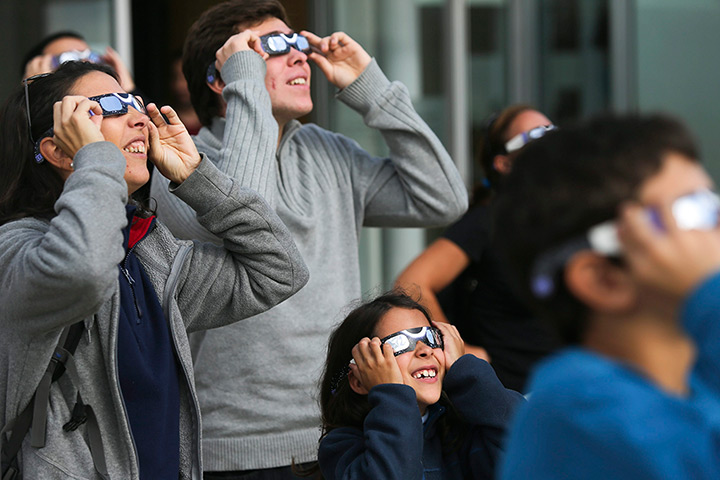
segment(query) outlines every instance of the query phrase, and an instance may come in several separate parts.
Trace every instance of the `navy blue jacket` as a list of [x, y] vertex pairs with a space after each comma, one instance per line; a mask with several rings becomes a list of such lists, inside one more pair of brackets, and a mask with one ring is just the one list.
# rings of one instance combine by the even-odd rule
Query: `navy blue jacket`
[[145, 271], [134, 253], [134, 249], [154, 227], [154, 217], [140, 218], [134, 216], [135, 207], [127, 206], [128, 225], [123, 231], [126, 257], [119, 265], [120, 303], [120, 320], [118, 330], [118, 371], [123, 398], [139, 462], [139, 478], [151, 480], [177, 479], [179, 470], [179, 420], [180, 400], [178, 373], [178, 366], [168, 324], [152, 284]]
[[372, 409], [365, 419], [362, 431], [351, 427], [336, 428], [330, 432], [321, 440], [318, 457], [323, 476], [326, 480], [343, 479], [419, 479], [431, 480], [472, 478], [477, 479], [493, 478], [507, 424], [514, 409], [524, 399], [519, 393], [504, 388], [488, 363], [471, 355], [464, 355], [453, 364], [444, 379], [443, 388], [468, 427], [468, 433], [459, 448], [452, 451], [444, 450], [437, 422], [445, 413], [445, 407], [436, 404], [428, 408], [429, 417], [423, 426], [414, 390], [405, 384], [384, 384], [373, 387], [368, 397]]

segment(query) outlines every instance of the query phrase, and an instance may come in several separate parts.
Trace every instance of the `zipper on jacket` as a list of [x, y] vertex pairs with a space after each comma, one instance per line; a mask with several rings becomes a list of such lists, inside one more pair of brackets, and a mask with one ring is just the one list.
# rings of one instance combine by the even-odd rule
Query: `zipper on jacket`
[[136, 282], [132, 276], [127, 268], [126, 269], [129, 258], [135, 247], [135, 244], [128, 252], [123, 262], [119, 267], [129, 284], [132, 294], [133, 300], [138, 318], [137, 319], [136, 324], [140, 324], [140, 320], [142, 317], [142, 311], [137, 299], [134, 286]]

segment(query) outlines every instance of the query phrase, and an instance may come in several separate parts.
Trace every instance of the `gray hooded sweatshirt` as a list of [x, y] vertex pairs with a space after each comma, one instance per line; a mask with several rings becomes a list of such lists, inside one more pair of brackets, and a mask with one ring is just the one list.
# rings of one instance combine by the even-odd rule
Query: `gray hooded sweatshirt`
[[[51, 221], [30, 218], [9, 222], [0, 227], [0, 425], [9, 422], [19, 414], [29, 402], [45, 370], [64, 327], [83, 320], [86, 326], [74, 357], [82, 385], [74, 385], [65, 375], [51, 386], [45, 448], [31, 448], [28, 434], [18, 455], [24, 479], [98, 479], [85, 438], [85, 425], [68, 433], [61, 428], [70, 419], [78, 387], [86, 403], [92, 406], [99, 424], [110, 479], [138, 479], [137, 457], [118, 381], [117, 362], [117, 337], [119, 313], [118, 263], [124, 258], [122, 230], [126, 225], [127, 186], [123, 178], [126, 162], [117, 147], [106, 141], [84, 146], [74, 158], [75, 171], [66, 181], [62, 195], [54, 206], [57, 214]], [[136, 247], [135, 253], [150, 278], [165, 312], [180, 368], [180, 479], [201, 479], [200, 419], [187, 332], [219, 327], [266, 310], [298, 291], [308, 281], [308, 272], [285, 226], [256, 192], [240, 187], [204, 157], [196, 171], [182, 185], [171, 185], [173, 192], [196, 210], [199, 223], [223, 240], [223, 246], [177, 241], [160, 222]]]

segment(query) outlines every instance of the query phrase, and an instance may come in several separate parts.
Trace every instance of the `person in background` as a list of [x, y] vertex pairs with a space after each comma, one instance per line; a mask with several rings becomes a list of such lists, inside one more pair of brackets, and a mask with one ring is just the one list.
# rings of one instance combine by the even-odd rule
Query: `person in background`
[[127, 92], [138, 94], [132, 75], [120, 56], [115, 50], [108, 46], [103, 54], [92, 51], [83, 36], [73, 31], [60, 31], [47, 36], [40, 41], [27, 52], [22, 63], [22, 79], [41, 74], [54, 71], [61, 63], [71, 60], [89, 61], [95, 63], [103, 63], [108, 65], [116, 71], [121, 87]]
[[[1, 111], [0, 160], [4, 174], [0, 177], [0, 337], [0, 414], [3, 478], [48, 479], [86, 478], [159, 480], [199, 478], [202, 469], [199, 437], [201, 425], [187, 333], [228, 324], [268, 309], [299, 290], [307, 280], [307, 270], [286, 227], [257, 193], [239, 186], [199, 153], [173, 109], [147, 104], [122, 89], [113, 70], [105, 65], [76, 61], [62, 64], [55, 72], [27, 79], [6, 101]], [[148, 180], [147, 157], [155, 163], [158, 172], [170, 178], [172, 192], [195, 207], [203, 225], [223, 238], [223, 246], [179, 241], [143, 207], [127, 199]], [[65, 375], [54, 379], [59, 363], [66, 367]]]
[[525, 393], [526, 379], [532, 366], [555, 348], [557, 344], [547, 327], [531, 314], [510, 287], [507, 280], [507, 267], [499, 256], [493, 233], [492, 222], [496, 192], [502, 187], [503, 179], [511, 171], [514, 158], [527, 143], [554, 129], [552, 122], [543, 114], [526, 105], [512, 105], [491, 118], [479, 144], [479, 162], [485, 174], [485, 181], [474, 190], [472, 206], [466, 214], [406, 267], [396, 280], [396, 285], [408, 290], [419, 289], [421, 301], [430, 311], [436, 321], [454, 323], [466, 341], [466, 351], [491, 362], [498, 376], [506, 387]]
[[[461, 177], [441, 142], [413, 108], [409, 93], [403, 84], [388, 81], [376, 61], [353, 39], [340, 31], [325, 37], [292, 30], [279, 0], [235, 0], [211, 6], [191, 27], [184, 46], [183, 67], [194, 107], [204, 127], [194, 139], [199, 149], [240, 184], [258, 191], [274, 208], [290, 230], [310, 270], [310, 283], [296, 296], [238, 328], [223, 328], [194, 337], [196, 377], [205, 425], [202, 439], [207, 478], [292, 478], [291, 463], [313, 462], [317, 457], [319, 413], [314, 391], [330, 329], [345, 305], [361, 296], [358, 240], [362, 227], [426, 227], [454, 222], [467, 208], [467, 193]], [[338, 89], [337, 98], [360, 114], [368, 125], [383, 135], [389, 152], [386, 158], [372, 156], [351, 139], [313, 124], [301, 124], [297, 119], [313, 111], [310, 92], [311, 72], [309, 62], [314, 62], [323, 76]], [[196, 221], [195, 211], [167, 195], [167, 182], [155, 176], [152, 192], [159, 216], [179, 237], [220, 240]]]
[[589, 479], [707, 480], [720, 478], [720, 201], [712, 181], [698, 159], [698, 150], [684, 125], [666, 116], [598, 116], [584, 123], [557, 131], [529, 145], [517, 158], [498, 203], [497, 236], [511, 265], [512, 278], [538, 314], [547, 319], [567, 346], [535, 368], [530, 384], [533, 396], [515, 414], [500, 474], [502, 480], [576, 478]]
[[503, 386], [488, 363], [464, 352], [463, 341], [454, 325], [432, 321], [426, 309], [402, 291], [391, 291], [355, 308], [331, 334], [324, 373], [320, 385], [320, 399], [323, 424], [318, 456], [323, 478], [327, 480], [354, 479], [415, 480], [428, 479], [492, 479], [500, 456], [506, 427], [513, 412], [524, 400], [520, 394]]

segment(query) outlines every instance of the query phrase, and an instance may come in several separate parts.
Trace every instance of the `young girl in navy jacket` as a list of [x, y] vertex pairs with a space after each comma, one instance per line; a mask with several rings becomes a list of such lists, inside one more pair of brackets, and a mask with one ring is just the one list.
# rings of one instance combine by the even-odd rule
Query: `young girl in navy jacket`
[[493, 478], [506, 426], [514, 409], [524, 398], [518, 393], [504, 388], [488, 363], [464, 352], [464, 344], [455, 327], [449, 324], [432, 322], [425, 308], [403, 292], [392, 291], [356, 308], [331, 335], [325, 372], [321, 384], [322, 437], [319, 448], [319, 467], [325, 479], [375, 478], [390, 479], [431, 479]]

